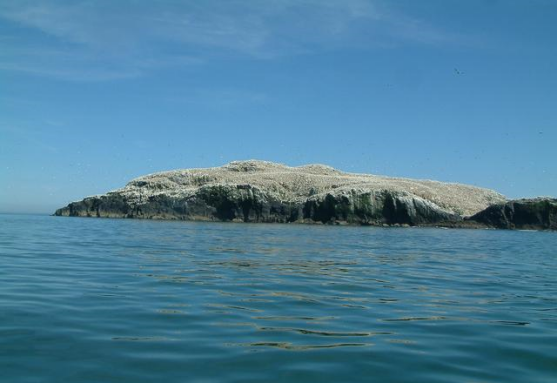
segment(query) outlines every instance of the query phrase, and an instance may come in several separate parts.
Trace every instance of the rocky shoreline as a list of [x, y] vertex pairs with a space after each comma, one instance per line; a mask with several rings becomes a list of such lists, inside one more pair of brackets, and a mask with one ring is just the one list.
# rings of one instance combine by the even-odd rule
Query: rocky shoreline
[[557, 200], [548, 198], [508, 201], [500, 194], [490, 190], [466, 185], [361, 174], [347, 173], [322, 165], [291, 167], [270, 162], [250, 160], [232, 162], [224, 166], [215, 168], [179, 170], [152, 174], [134, 179], [123, 188], [98, 196], [89, 197], [57, 210], [54, 215], [66, 216], [215, 221], [280, 223], [308, 223], [388, 226], [434, 226], [466, 228], [485, 228], [557, 230]]

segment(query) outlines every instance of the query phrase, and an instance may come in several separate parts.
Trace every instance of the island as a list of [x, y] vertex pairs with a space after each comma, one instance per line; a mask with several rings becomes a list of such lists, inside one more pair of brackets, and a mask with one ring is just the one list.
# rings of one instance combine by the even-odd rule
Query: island
[[175, 170], [156, 173], [136, 178], [120, 189], [74, 202], [56, 211], [55, 216], [97, 217], [269, 223], [308, 223], [386, 226], [431, 226], [467, 228], [485, 228], [557, 230], [557, 199], [547, 197], [509, 201], [503, 195], [491, 190], [463, 184], [343, 172], [328, 166], [316, 164], [293, 167], [267, 161], [250, 160], [231, 162], [221, 167]]

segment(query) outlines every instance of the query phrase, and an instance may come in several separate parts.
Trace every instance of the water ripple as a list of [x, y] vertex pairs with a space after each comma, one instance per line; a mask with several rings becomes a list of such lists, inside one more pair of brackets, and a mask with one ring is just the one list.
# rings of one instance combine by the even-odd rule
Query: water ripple
[[371, 228], [282, 225], [255, 225], [14, 216], [0, 215], [0, 371], [5, 382], [139, 383], [148, 382], [320, 382], [367, 382], [371, 379], [387, 382], [552, 382], [557, 374], [557, 253], [556, 233], [458, 230]]

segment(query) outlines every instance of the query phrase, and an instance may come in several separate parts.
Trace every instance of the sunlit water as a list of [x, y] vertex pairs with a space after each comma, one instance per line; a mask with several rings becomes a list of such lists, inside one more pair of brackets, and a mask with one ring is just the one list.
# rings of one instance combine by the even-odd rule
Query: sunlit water
[[31, 382], [372, 382], [557, 382], [557, 233], [495, 231], [168, 222], [1, 215], [0, 220], [0, 381], [8, 383]]

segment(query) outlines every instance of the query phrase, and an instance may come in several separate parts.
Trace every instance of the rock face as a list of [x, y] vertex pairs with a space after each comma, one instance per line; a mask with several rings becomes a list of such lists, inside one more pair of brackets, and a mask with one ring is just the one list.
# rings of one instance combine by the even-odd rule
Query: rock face
[[57, 210], [55, 216], [77, 216], [164, 219], [258, 222], [341, 223], [371, 225], [397, 224], [418, 225], [428, 225], [444, 222], [461, 222], [464, 216], [473, 215], [493, 204], [507, 202], [503, 196], [493, 191], [466, 185], [361, 174], [345, 173], [324, 165], [311, 165], [292, 167], [269, 162], [252, 160], [232, 162], [222, 167], [212, 168], [179, 170], [157, 173], [134, 179], [123, 188], [100, 196], [89, 197]]
[[489, 227], [508, 229], [554, 230], [557, 230], [557, 199], [547, 198], [536, 198], [534, 199], [524, 199], [508, 201], [509, 202], [495, 204], [476, 214], [468, 219], [485, 225]]

